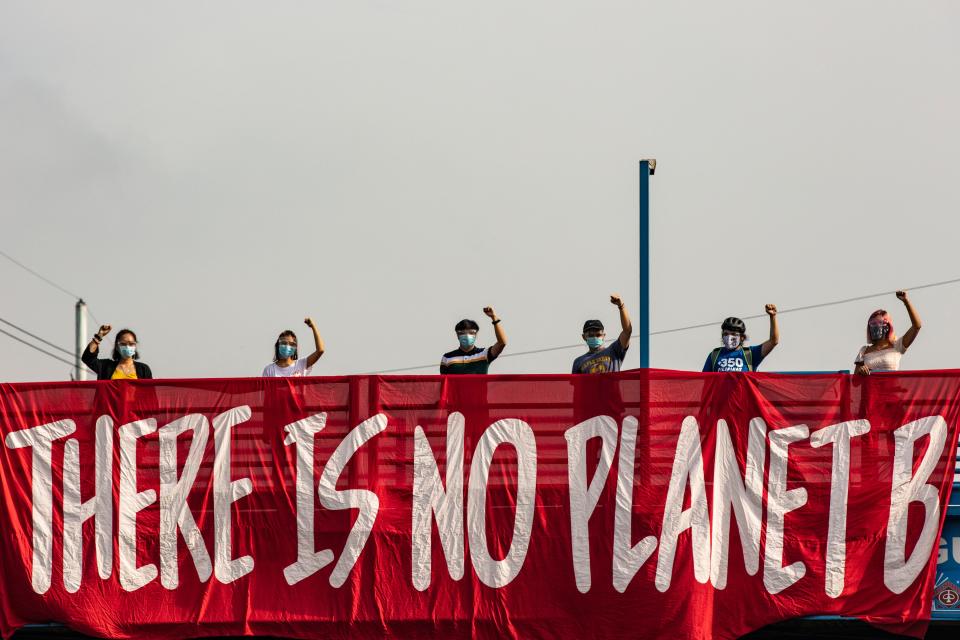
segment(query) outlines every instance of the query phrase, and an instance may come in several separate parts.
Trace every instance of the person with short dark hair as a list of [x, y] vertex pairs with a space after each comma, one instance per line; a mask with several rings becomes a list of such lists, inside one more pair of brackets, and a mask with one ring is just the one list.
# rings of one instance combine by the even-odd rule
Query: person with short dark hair
[[324, 344], [314, 320], [308, 317], [303, 321], [312, 331], [315, 343], [315, 351], [304, 359], [299, 359], [297, 338], [295, 333], [291, 330], [285, 330], [278, 337], [274, 345], [274, 361], [263, 369], [262, 377], [304, 377], [309, 375], [313, 366], [323, 354], [325, 350]]
[[491, 319], [496, 339], [496, 343], [490, 347], [484, 348], [477, 347], [475, 343], [479, 327], [475, 321], [468, 319], [462, 320], [455, 325], [455, 330], [459, 344], [458, 348], [444, 354], [441, 360], [440, 369], [440, 374], [487, 374], [490, 364], [501, 354], [507, 343], [507, 339], [499, 318], [492, 307], [488, 306], [483, 309], [483, 313]]
[[619, 295], [613, 293], [610, 297], [610, 302], [618, 307], [622, 330], [617, 339], [604, 348], [605, 329], [601, 321], [597, 319], [587, 320], [583, 326], [582, 337], [589, 349], [587, 353], [580, 356], [573, 361], [572, 374], [590, 374], [620, 371], [628, 349], [633, 327], [625, 306]]
[[704, 363], [703, 372], [743, 372], [756, 371], [762, 361], [779, 344], [779, 329], [777, 319], [777, 309], [775, 304], [767, 304], [764, 311], [769, 315], [770, 329], [769, 339], [760, 345], [746, 346], [747, 337], [745, 323], [738, 317], [728, 317], [721, 325], [721, 336], [722, 346], [712, 350]]
[[138, 342], [136, 334], [131, 329], [123, 329], [118, 332], [115, 339], [113, 351], [110, 359], [97, 359], [97, 355], [101, 341], [111, 330], [111, 325], [102, 325], [82, 354], [81, 359], [90, 369], [96, 373], [98, 380], [125, 379], [153, 379], [152, 371], [148, 365], [139, 361]]

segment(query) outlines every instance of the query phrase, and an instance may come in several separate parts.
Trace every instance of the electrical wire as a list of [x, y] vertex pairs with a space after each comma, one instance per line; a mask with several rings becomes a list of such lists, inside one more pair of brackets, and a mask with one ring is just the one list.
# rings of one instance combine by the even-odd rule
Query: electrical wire
[[[896, 291], [886, 291], [876, 293], [778, 310], [778, 315], [822, 308], [890, 295]], [[582, 348], [582, 343], [562, 345], [504, 354], [500, 358], [517, 357], [577, 348]], [[715, 321], [650, 332], [651, 336], [668, 334], [703, 328], [714, 327], [719, 323]], [[3, 323], [62, 352], [73, 356], [73, 352], [41, 338], [0, 317]], [[0, 332], [42, 353], [72, 366], [76, 364], [40, 348], [0, 328]], [[367, 374], [380, 374], [422, 370], [435, 368], [437, 363], [375, 371]], [[906, 290], [911, 291], [944, 286], [960, 282], [960, 278], [919, 285]], [[64, 292], [72, 296], [73, 294], [33, 271], [0, 251], [1, 255]], [[743, 319], [758, 319], [768, 314], [764, 313], [744, 316]], [[639, 336], [633, 336], [630, 340], [635, 340]]]
[[0, 255], [21, 268], [60, 291], [76, 299], [80, 299], [82, 297], [70, 291], [15, 259], [4, 251], [0, 250]]
[[[832, 306], [890, 295], [896, 291], [886, 291], [884, 292], [876, 293], [853, 297], [832, 301], [778, 310], [778, 315]], [[655, 331], [649, 335], [660, 335], [715, 326], [720, 322], [709, 322], [670, 329]], [[911, 291], [942, 286], [960, 282], [960, 277], [949, 280], [917, 286], [904, 290]], [[766, 313], [742, 316], [743, 320], [765, 318]]]
[[[19, 267], [53, 287], [62, 292], [78, 300], [82, 300], [82, 297], [72, 292], [34, 270], [11, 256], [2, 250], [0, 250], [0, 255]], [[90, 308], [89, 304], [85, 302], [87, 312], [97, 325], [102, 325]]]
[[[826, 302], [789, 308], [777, 311], [779, 315], [833, 306], [869, 299], [886, 296], [895, 293], [895, 290], [852, 297]], [[577, 348], [583, 348], [583, 342], [575, 344], [549, 347], [505, 354], [498, 357], [502, 358], [516, 357]], [[661, 335], [718, 326], [722, 321], [708, 322], [650, 332], [651, 336]], [[373, 375], [377, 374], [394, 373], [437, 368], [439, 364], [433, 364], [383, 370], [367, 373]], [[925, 284], [905, 289], [907, 292], [959, 283], [960, 278]], [[745, 320], [762, 318], [766, 316], [766, 312], [741, 317]], [[638, 336], [632, 336], [630, 341], [638, 339]]]
[[75, 362], [66, 360], [57, 355], [43, 349], [27, 341], [22, 339], [17, 336], [2, 329], [0, 329], [0, 333], [4, 334], [13, 339], [52, 358], [69, 365], [74, 368]]
[[75, 352], [59, 346], [36, 335], [14, 324], [3, 318], [0, 318], [0, 322], [1, 322], [45, 344], [69, 355], [73, 356]]

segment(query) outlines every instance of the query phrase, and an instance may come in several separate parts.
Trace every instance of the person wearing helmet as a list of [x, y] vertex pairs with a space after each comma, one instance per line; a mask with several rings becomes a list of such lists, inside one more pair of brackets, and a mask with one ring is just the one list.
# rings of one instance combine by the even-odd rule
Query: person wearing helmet
[[619, 295], [615, 294], [610, 296], [610, 303], [618, 307], [622, 330], [617, 339], [607, 346], [603, 347], [605, 332], [601, 320], [587, 320], [583, 327], [582, 337], [588, 347], [588, 352], [576, 358], [572, 367], [572, 374], [583, 374], [602, 373], [620, 371], [628, 348], [632, 332], [632, 324], [624, 304]]
[[708, 356], [703, 367], [703, 372], [741, 372], [756, 371], [763, 359], [779, 344], [779, 329], [777, 319], [777, 309], [775, 304], [766, 304], [765, 310], [769, 317], [770, 323], [770, 330], [769, 339], [760, 345], [752, 346], [746, 346], [747, 337], [745, 323], [740, 318], [730, 317], [723, 321], [721, 328], [721, 334], [722, 346], [714, 349]]

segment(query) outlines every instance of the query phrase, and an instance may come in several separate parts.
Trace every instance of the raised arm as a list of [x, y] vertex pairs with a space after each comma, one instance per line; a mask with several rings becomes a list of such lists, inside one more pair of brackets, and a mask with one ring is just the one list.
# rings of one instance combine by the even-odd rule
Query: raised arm
[[320, 335], [317, 327], [312, 318], [309, 317], [305, 319], [305, 324], [312, 329], [315, 345], [315, 351], [307, 357], [307, 366], [312, 367], [324, 353], [324, 343]]
[[896, 297], [902, 301], [905, 306], [912, 325], [903, 336], [902, 343], [905, 350], [913, 343], [922, 326], [921, 321], [915, 309], [909, 299], [906, 291], [901, 290], [896, 292]]
[[777, 309], [775, 304], [766, 304], [765, 310], [769, 317], [770, 327], [769, 339], [761, 345], [761, 350], [762, 356], [766, 357], [779, 343], [779, 330], [777, 316]]
[[111, 331], [111, 325], [102, 325], [81, 355], [81, 360], [92, 370], [99, 375], [100, 364], [96, 354], [98, 353], [100, 343], [105, 336]]
[[496, 314], [493, 308], [489, 306], [483, 309], [483, 313], [491, 319], [493, 326], [496, 339], [496, 343], [488, 349], [491, 356], [496, 357], [500, 355], [507, 344], [507, 339], [500, 319]]
[[621, 346], [625, 350], [629, 349], [630, 340], [632, 333], [633, 327], [626, 308], [620, 296], [616, 294], [610, 295], [610, 302], [618, 307], [619, 311], [620, 319], [622, 330], [618, 338]]

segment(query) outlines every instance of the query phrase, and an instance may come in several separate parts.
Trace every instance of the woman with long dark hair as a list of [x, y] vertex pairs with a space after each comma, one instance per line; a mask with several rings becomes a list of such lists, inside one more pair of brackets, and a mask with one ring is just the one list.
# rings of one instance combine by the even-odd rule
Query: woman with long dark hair
[[90, 342], [81, 357], [82, 361], [93, 371], [97, 374], [97, 380], [124, 379], [152, 379], [153, 375], [149, 366], [139, 361], [138, 342], [136, 334], [130, 329], [121, 329], [116, 336], [111, 358], [107, 359], [96, 357], [103, 339], [111, 330], [111, 325], [102, 325]]
[[299, 358], [297, 338], [295, 333], [291, 330], [282, 331], [275, 342], [273, 362], [265, 367], [262, 373], [262, 377], [301, 377], [309, 375], [312, 367], [324, 353], [324, 343], [312, 318], [307, 317], [304, 322], [312, 330], [315, 344], [315, 351], [304, 359]]

